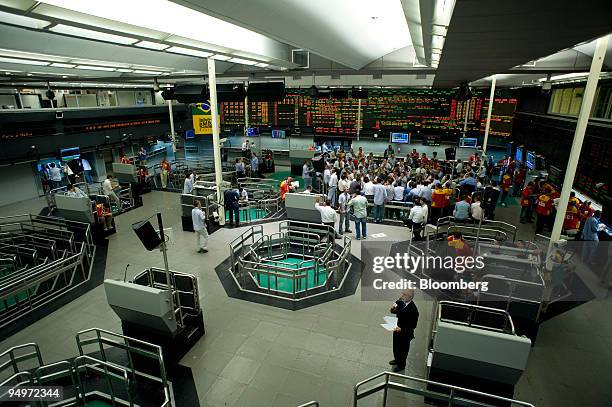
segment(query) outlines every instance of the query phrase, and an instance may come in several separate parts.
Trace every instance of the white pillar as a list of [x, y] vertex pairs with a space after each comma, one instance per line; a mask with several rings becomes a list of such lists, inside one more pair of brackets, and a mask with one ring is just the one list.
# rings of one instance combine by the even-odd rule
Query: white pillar
[[245, 122], [244, 129], [244, 135], [246, 135], [247, 131], [247, 129], [249, 126], [248, 102], [248, 96], [245, 96], [244, 101], [244, 118]]
[[172, 142], [172, 148], [173, 152], [176, 152], [176, 137], [174, 125], [173, 108], [173, 101], [170, 99], [168, 102], [169, 113], [170, 127]]
[[[215, 179], [217, 191], [217, 198], [219, 202], [223, 202], [223, 197], [221, 189], [222, 177], [221, 149], [219, 133], [219, 125], [216, 84], [216, 79], [215, 60], [211, 58], [208, 58], [208, 80], [210, 95], [210, 108], [212, 120], [213, 144], [213, 149], [215, 172]], [[220, 207], [219, 214], [219, 225], [225, 225], [225, 209]]]
[[584, 138], [601, 70], [607, 47], [609, 36], [605, 36], [597, 40], [595, 52], [593, 56], [588, 78], [582, 100], [573, 141], [566, 170], [561, 193], [558, 203], [557, 211], [551, 236], [550, 244], [559, 240], [565, 215], [570, 193], [572, 188]]
[[489, 103], [488, 107], [487, 114], [483, 144], [483, 154], [482, 161], [484, 161], [486, 155], [488, 139], [492, 110], [494, 102], [494, 95], [496, 84], [496, 75], [493, 75], [489, 99]]

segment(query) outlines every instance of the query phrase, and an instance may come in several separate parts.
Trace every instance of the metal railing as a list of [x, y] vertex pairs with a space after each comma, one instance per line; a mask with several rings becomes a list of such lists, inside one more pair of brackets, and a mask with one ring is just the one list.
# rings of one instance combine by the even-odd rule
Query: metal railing
[[[161, 385], [163, 395], [161, 407], [167, 407], [171, 405], [170, 390], [162, 354], [162, 350], [160, 346], [147, 342], [98, 328], [93, 328], [81, 331], [76, 334], [77, 347], [81, 356], [86, 355], [85, 347], [91, 347], [91, 351], [99, 354], [102, 361], [126, 370], [134, 378], [139, 377], [154, 381]], [[155, 374], [149, 371], [145, 372], [138, 369], [134, 362], [134, 358], [145, 358], [149, 359], [159, 367], [159, 373]], [[108, 349], [118, 349], [127, 353], [127, 364], [124, 359], [118, 360], [109, 353]]]
[[[359, 400], [363, 399], [371, 395], [381, 392], [383, 393], [382, 407], [386, 407], [388, 398], [389, 390], [396, 390], [403, 393], [411, 394], [434, 400], [441, 402], [450, 407], [455, 406], [491, 407], [502, 402], [511, 407], [536, 407], [530, 403], [503, 397], [470, 389], [415, 377], [398, 374], [390, 372], [381, 372], [354, 385], [353, 400], [353, 406], [358, 407]], [[436, 391], [428, 389], [427, 386], [433, 386], [444, 390], [445, 392]], [[368, 389], [361, 390], [362, 386], [371, 385]], [[380, 379], [380, 382], [372, 383]], [[410, 381], [410, 385], [405, 383]], [[393, 379], [399, 379], [395, 382]]]
[[317, 401], [311, 401], [306, 403], [305, 403], [298, 406], [299, 407], [319, 407], [319, 402]]
[[169, 272], [171, 281], [169, 285], [166, 280], [166, 270], [154, 267], [145, 270], [134, 277], [133, 281], [137, 284], [164, 290], [168, 289], [168, 285], [172, 288], [173, 304], [176, 306], [174, 311], [176, 320], [179, 327], [185, 326], [185, 318], [189, 315], [198, 315], [200, 310], [199, 301], [199, 294], [197, 280], [194, 275], [170, 270]]
[[[511, 240], [512, 242], [516, 241], [517, 227], [508, 223], [499, 221], [485, 220], [479, 223], [457, 222], [453, 216], [445, 216], [437, 219], [436, 224], [436, 234], [447, 233], [454, 227], [463, 232], [464, 228], [467, 235], [475, 236], [491, 237], [497, 240]], [[493, 236], [488, 236], [482, 233], [483, 231], [493, 234]]]
[[[262, 226], [252, 226], [230, 243], [230, 273], [241, 290], [276, 297], [298, 301], [309, 296], [318, 295], [324, 292], [340, 289], [347, 275], [348, 258], [351, 247], [351, 239], [345, 236], [342, 242], [342, 250], [338, 253], [334, 247], [335, 231], [330, 226], [291, 221], [279, 223], [279, 232], [264, 236]], [[291, 286], [290, 291], [278, 289], [279, 278]], [[289, 257], [301, 260], [290, 264], [285, 261]], [[313, 281], [309, 283], [309, 274]]]
[[25, 267], [0, 277], [0, 302], [4, 305], [0, 315], [0, 327], [5, 327], [62, 295], [88, 281], [91, 275], [95, 253], [95, 247], [89, 224], [65, 220], [57, 218], [32, 215], [18, 215], [0, 218], [0, 233], [6, 238], [10, 235], [12, 239], [19, 239], [23, 241], [39, 241], [46, 240], [54, 242], [55, 251], [49, 256], [36, 260], [36, 249], [32, 249], [33, 261]]
[[545, 298], [546, 288], [545, 283], [541, 275], [537, 275], [538, 281], [534, 282], [514, 279], [499, 275], [488, 274], [482, 277], [481, 281], [487, 283], [487, 290], [483, 291], [482, 284], [477, 294], [476, 302], [479, 306], [483, 304], [508, 311], [512, 316], [512, 304], [522, 304], [529, 305], [533, 309], [530, 316], [533, 321], [538, 322], [541, 315]]

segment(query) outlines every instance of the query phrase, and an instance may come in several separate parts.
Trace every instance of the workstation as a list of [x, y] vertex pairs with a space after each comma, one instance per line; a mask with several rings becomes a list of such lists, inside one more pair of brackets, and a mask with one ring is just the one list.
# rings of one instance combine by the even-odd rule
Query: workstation
[[[93, 406], [381, 406], [464, 405], [526, 407], [602, 406], [610, 404], [610, 351], [612, 199], [610, 191], [612, 144], [612, 5], [601, 0], [583, 6], [568, 2], [413, 1], [409, 0], [309, 2], [136, 0], [132, 1], [0, 0], [0, 207], [0, 404]], [[44, 389], [45, 399], [31, 398]]]

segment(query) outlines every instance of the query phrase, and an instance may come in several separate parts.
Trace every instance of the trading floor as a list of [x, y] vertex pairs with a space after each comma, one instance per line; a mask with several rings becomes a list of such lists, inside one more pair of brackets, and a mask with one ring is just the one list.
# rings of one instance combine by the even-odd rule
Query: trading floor
[[[198, 279], [207, 332], [182, 360], [181, 364], [190, 368], [201, 406], [294, 406], [315, 399], [323, 406], [350, 406], [354, 384], [389, 368], [387, 363], [391, 356], [391, 335], [379, 326], [381, 317], [388, 312], [389, 302], [362, 301], [359, 290], [351, 296], [297, 311], [284, 310], [228, 297], [210, 265], [218, 263], [227, 256], [229, 242], [245, 229], [222, 229], [211, 235], [208, 254], [196, 254], [193, 233], [181, 230], [176, 194], [155, 191], [143, 197], [144, 206], [116, 217], [117, 233], [109, 238], [105, 278], [122, 279], [126, 266], [128, 278], [138, 271], [156, 265], [163, 266], [161, 252], [146, 252], [132, 231], [131, 224], [156, 211], [162, 211], [166, 227], [173, 228], [175, 240], [169, 248], [169, 268], [195, 274]], [[515, 398], [545, 407], [604, 406], [612, 396], [609, 380], [609, 360], [604, 357], [612, 352], [612, 323], [608, 316], [612, 310], [612, 300], [608, 298], [589, 302], [541, 324], [537, 342], [530, 355], [527, 369], [516, 387]], [[108, 305], [102, 285], [94, 289], [0, 343], [1, 349], [28, 342], [38, 342], [47, 363], [75, 355], [74, 334], [80, 330], [95, 327], [121, 332], [120, 320]], [[431, 299], [417, 292], [415, 300], [421, 313], [405, 374], [425, 378], [426, 340], [431, 310]], [[407, 228], [370, 224], [371, 234], [384, 233], [383, 240], [405, 240]], [[2, 208], [0, 215], [5, 216], [43, 208], [42, 200]], [[498, 209], [500, 218], [511, 220], [518, 216], [517, 206]], [[390, 393], [389, 405], [402, 405], [403, 395]], [[412, 395], [411, 406], [424, 406], [421, 398]], [[351, 252], [360, 257], [360, 245], [354, 244]], [[529, 226], [521, 225], [521, 234], [530, 235]], [[379, 405], [373, 397], [363, 405]], [[274, 223], [265, 225], [265, 230], [274, 230]]]

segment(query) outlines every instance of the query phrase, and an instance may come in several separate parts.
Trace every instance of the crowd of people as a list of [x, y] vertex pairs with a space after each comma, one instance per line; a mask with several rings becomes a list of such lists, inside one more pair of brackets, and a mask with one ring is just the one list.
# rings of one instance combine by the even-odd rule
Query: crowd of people
[[[347, 219], [355, 220], [356, 238], [366, 238], [366, 220], [369, 216], [374, 223], [381, 223], [384, 219], [397, 220], [412, 228], [414, 239], [420, 239], [423, 226], [427, 223], [435, 224], [440, 217], [452, 216], [457, 223], [476, 224], [485, 220], [495, 220], [496, 207], [506, 207], [511, 199], [517, 198], [521, 207], [520, 222], [527, 223], [536, 222], [536, 233], [542, 233], [545, 227], [552, 229], [559, 195], [558, 189], [545, 179], [539, 178], [527, 182], [527, 167], [507, 155], [496, 161], [490, 156], [483, 160], [476, 151], [466, 161], [441, 159], [435, 151], [429, 156], [414, 149], [404, 156], [396, 155], [391, 144], [381, 157], [364, 153], [363, 148], [325, 152], [323, 171], [316, 171], [310, 160], [303, 164], [304, 193], [315, 191], [326, 196], [327, 206], [337, 211], [338, 233], [348, 232]], [[587, 219], [596, 215], [588, 201], [581, 203], [572, 192], [564, 224], [564, 233], [580, 233]], [[289, 190], [281, 187], [281, 198]], [[290, 186], [291, 180], [283, 183]]]

